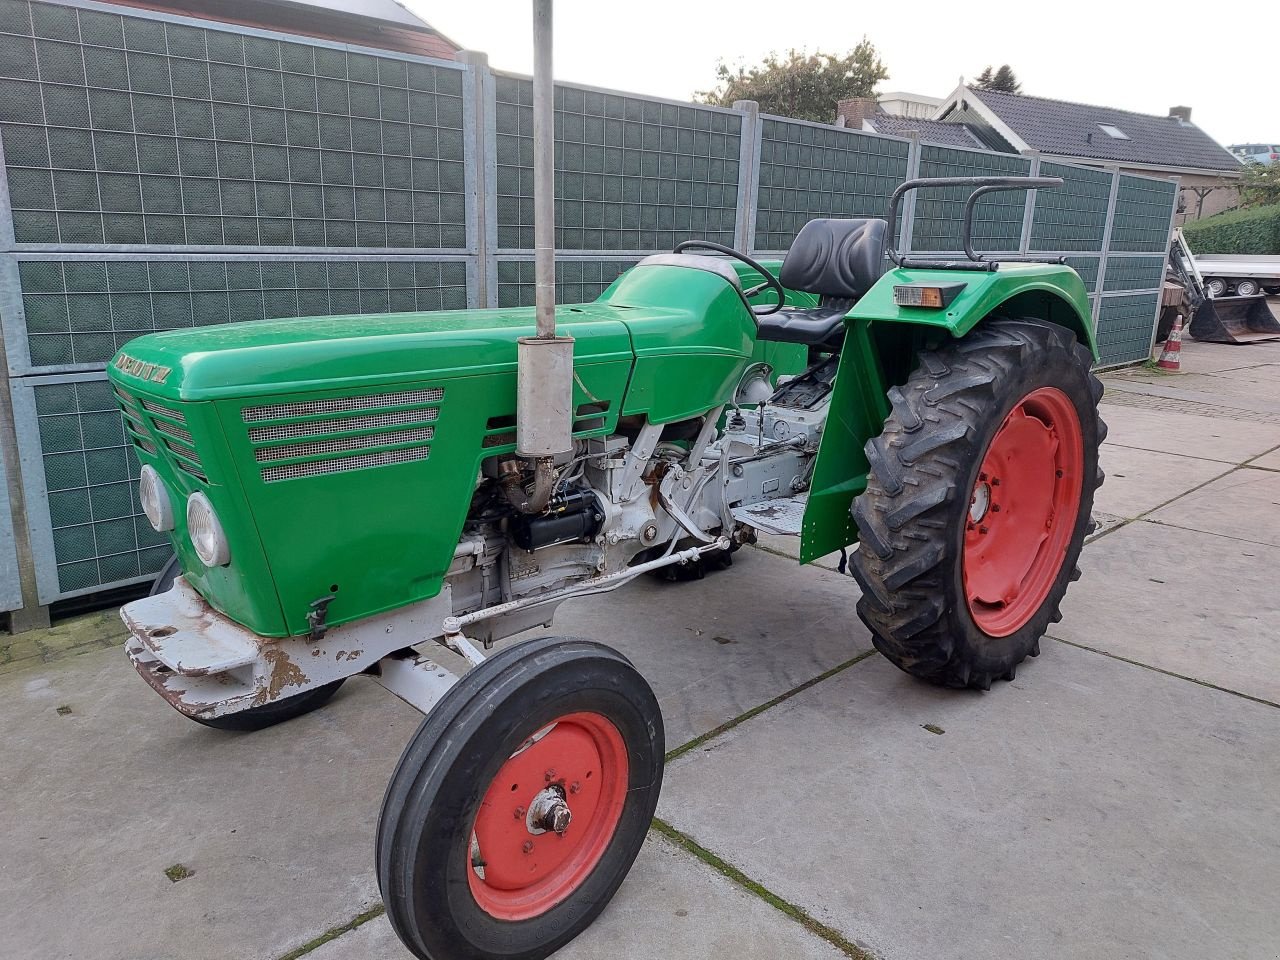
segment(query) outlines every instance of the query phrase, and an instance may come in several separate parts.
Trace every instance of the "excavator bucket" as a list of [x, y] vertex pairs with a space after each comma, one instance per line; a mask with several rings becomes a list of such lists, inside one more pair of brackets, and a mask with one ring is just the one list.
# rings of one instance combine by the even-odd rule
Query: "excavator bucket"
[[1206, 298], [1193, 315], [1189, 329], [1190, 336], [1199, 341], [1226, 343], [1241, 343], [1280, 338], [1280, 321], [1273, 315], [1264, 295]]

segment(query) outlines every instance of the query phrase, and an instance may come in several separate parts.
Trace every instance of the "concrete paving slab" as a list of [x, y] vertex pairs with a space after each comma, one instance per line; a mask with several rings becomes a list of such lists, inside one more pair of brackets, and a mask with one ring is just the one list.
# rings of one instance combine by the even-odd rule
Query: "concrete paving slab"
[[549, 633], [592, 638], [614, 645], [631, 659], [654, 687], [663, 711], [668, 747], [675, 747], [871, 648], [870, 635], [853, 610], [860, 592], [852, 578], [755, 549], [737, 551], [733, 567], [690, 583], [665, 583], [645, 576], [609, 595], [564, 604]]
[[1082, 578], [1069, 592], [1063, 606], [1064, 620], [1051, 628], [1051, 635], [1280, 704], [1280, 643], [1275, 626], [1280, 620], [1280, 597], [1275, 588], [1276, 571], [1280, 569], [1280, 549], [1147, 522], [1137, 522], [1113, 533], [1091, 546], [1081, 561]]
[[1126, 381], [1148, 384], [1154, 387], [1169, 387], [1187, 391], [1205, 392], [1220, 395], [1224, 404], [1247, 398], [1263, 399], [1263, 392], [1275, 393], [1274, 381], [1262, 381], [1236, 376], [1237, 371], [1225, 371], [1214, 373], [1202, 373], [1184, 372], [1177, 374], [1167, 374], [1144, 368], [1125, 377]]
[[[799, 537], [759, 533], [757, 547], [766, 551], [798, 560], [800, 555], [800, 545], [801, 541]], [[813, 565], [832, 570], [837, 570], [841, 555], [837, 551], [813, 561]]]
[[1173, 502], [1152, 514], [1152, 521], [1280, 547], [1280, 474], [1265, 470], [1239, 469]]
[[1094, 532], [1085, 538], [1086, 543], [1093, 541], [1126, 522], [1126, 518], [1100, 511], [1095, 509], [1092, 514], [1096, 525]]
[[1107, 444], [1224, 461], [1237, 464], [1280, 445], [1280, 425], [1213, 417], [1189, 415], [1185, 413], [1107, 403], [1105, 396], [1100, 411], [1109, 428]]
[[1276, 449], [1250, 462], [1250, 467], [1261, 469], [1276, 470], [1280, 470], [1280, 449]]
[[[628, 878], [607, 908], [589, 929], [555, 955], [558, 960], [614, 960], [621, 957], [662, 957], [671, 960], [776, 960], [783, 957], [804, 960], [836, 960], [845, 954], [656, 834], [651, 834]], [[310, 960], [412, 960], [412, 955], [402, 946], [385, 917], [378, 918], [309, 953]]]
[[[372, 867], [372, 837], [382, 792], [399, 753], [420, 720], [416, 712], [362, 678], [353, 679], [328, 708], [280, 727], [241, 737], [205, 729], [179, 716], [137, 678], [121, 649], [96, 651], [0, 678], [0, 728], [5, 731], [6, 781], [22, 785], [6, 797], [6, 842], [0, 855], [0, 898], [17, 918], [4, 931], [7, 947], [26, 960], [82, 955], [85, 942], [95, 943], [95, 960], [169, 958], [181, 943], [183, 959], [276, 957], [377, 902]], [[555, 632], [599, 638], [624, 650], [656, 688], [666, 719], [668, 745], [674, 747], [870, 648], [869, 637], [852, 612], [857, 592], [851, 579], [757, 551], [745, 551], [734, 567], [687, 585], [644, 580], [610, 595], [565, 604]], [[196, 874], [174, 885], [161, 871], [180, 862]]]
[[[21, 788], [5, 790], [5, 842], [0, 848], [0, 898], [6, 905], [3, 954], [30, 960], [92, 956], [97, 960], [272, 958], [307, 941], [377, 898], [370, 862], [379, 797], [403, 745], [419, 721], [416, 712], [367, 682], [352, 682], [326, 709], [280, 727], [245, 736], [209, 730], [182, 718], [141, 682], [119, 650], [103, 650], [0, 680], [0, 727], [5, 733], [5, 780]], [[179, 863], [195, 874], [174, 884], [162, 872]]]
[[912, 681], [878, 656], [869, 659], [677, 760], [669, 769], [659, 815], [785, 898], [890, 960], [1158, 957], [1274, 958], [1280, 927], [1273, 894], [1280, 881], [1280, 830], [1275, 817], [1276, 784], [1280, 781], [1280, 711], [1055, 642], [1014, 681], [982, 694], [940, 690]]
[[1221, 476], [1234, 468], [1229, 464], [1220, 462], [1108, 444], [1101, 448], [1100, 461], [1107, 478], [1095, 495], [1095, 510], [1129, 519], [1139, 516], [1215, 477]]

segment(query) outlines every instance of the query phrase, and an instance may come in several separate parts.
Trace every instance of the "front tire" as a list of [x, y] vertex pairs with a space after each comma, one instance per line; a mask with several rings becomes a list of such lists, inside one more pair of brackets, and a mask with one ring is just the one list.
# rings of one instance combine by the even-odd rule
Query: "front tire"
[[640, 851], [657, 803], [662, 777], [664, 739], [660, 710], [649, 686], [622, 654], [590, 641], [541, 637], [503, 650], [464, 675], [429, 713], [405, 751], [388, 786], [379, 821], [376, 858], [379, 887], [393, 928], [408, 948], [421, 960], [540, 960], [566, 944], [589, 925], [615, 894]]
[[923, 351], [907, 383], [888, 392], [893, 408], [880, 436], [867, 443], [868, 485], [851, 510], [861, 538], [851, 568], [864, 592], [856, 608], [881, 653], [906, 672], [939, 685], [988, 689], [994, 678], [1013, 679], [1018, 663], [1039, 653], [1039, 641], [1050, 623], [1062, 619], [1058, 607], [1071, 581], [1079, 577], [1076, 564], [1091, 522], [1094, 493], [1103, 480], [1097, 451], [1107, 431], [1096, 410], [1103, 386], [1090, 370], [1092, 357], [1065, 328], [1031, 319], [993, 319], [941, 349]]
[[265, 704], [214, 718], [190, 717], [197, 723], [215, 729], [232, 732], [255, 732], [287, 721], [311, 712], [326, 704], [336, 693], [345, 680], [339, 679], [303, 692]]

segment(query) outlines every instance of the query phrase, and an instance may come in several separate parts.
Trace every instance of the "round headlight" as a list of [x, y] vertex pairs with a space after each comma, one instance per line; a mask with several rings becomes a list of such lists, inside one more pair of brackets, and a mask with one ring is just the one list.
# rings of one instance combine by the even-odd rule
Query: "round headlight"
[[231, 559], [230, 547], [221, 524], [208, 499], [202, 492], [192, 493], [187, 502], [187, 528], [193, 546], [200, 560], [207, 566], [212, 567], [226, 565]]
[[156, 470], [149, 465], [144, 465], [141, 469], [139, 481], [139, 499], [143, 510], [152, 527], [158, 532], [166, 532], [174, 529], [175, 525], [172, 502], [168, 491]]

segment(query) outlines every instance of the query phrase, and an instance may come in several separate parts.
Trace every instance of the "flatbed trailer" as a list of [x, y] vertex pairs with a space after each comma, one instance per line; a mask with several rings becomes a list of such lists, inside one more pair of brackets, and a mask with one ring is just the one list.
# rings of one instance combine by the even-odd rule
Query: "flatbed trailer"
[[1261, 293], [1280, 294], [1280, 256], [1217, 254], [1193, 254], [1196, 267], [1203, 278], [1206, 291], [1210, 297], [1215, 298], [1231, 295], [1236, 296], [1252, 296]]

